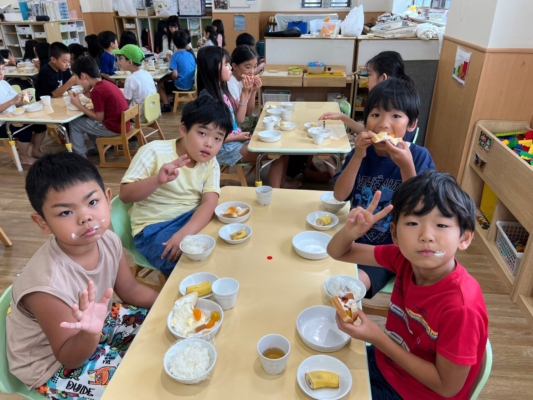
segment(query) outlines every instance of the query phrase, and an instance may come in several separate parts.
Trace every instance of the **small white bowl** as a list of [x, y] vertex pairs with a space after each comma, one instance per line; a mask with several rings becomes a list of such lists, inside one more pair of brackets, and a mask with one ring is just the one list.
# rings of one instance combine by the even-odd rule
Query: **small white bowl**
[[115, 74], [119, 76], [121, 76], [126, 75], [125, 71], [124, 71], [118, 70], [120, 71], [116, 71]]
[[188, 253], [183, 250], [180, 242], [180, 249], [190, 260], [195, 261], [202, 261], [208, 258], [214, 248], [216, 243], [215, 239], [208, 235], [204, 235], [200, 234], [201, 235], [192, 235], [198, 239], [202, 239], [205, 243], [208, 249], [202, 253], [194, 254]]
[[[336, 358], [324, 355], [316, 355], [308, 358], [303, 361], [298, 368], [297, 373], [297, 381], [300, 387], [306, 394], [314, 399], [321, 400], [337, 400], [343, 398], [350, 390], [352, 386], [352, 377], [350, 371], [346, 365]], [[305, 373], [313, 371], [328, 371], [333, 372], [339, 375], [339, 388], [335, 389], [329, 388], [324, 388], [313, 390], [310, 389], [305, 380]]]
[[330, 242], [331, 238], [330, 236], [321, 232], [313, 231], [305, 231], [293, 236], [292, 243], [295, 250], [301, 257], [312, 260], [319, 260], [328, 257], [327, 250], [328, 243]]
[[336, 213], [340, 211], [348, 202], [349, 201], [339, 202], [334, 198], [333, 192], [328, 192], [321, 195], [320, 199], [325, 206], [327, 211], [334, 213]]
[[[205, 340], [209, 340], [215, 336], [220, 329], [223, 322], [224, 317], [224, 313], [220, 305], [213, 301], [205, 299], [198, 299], [197, 303], [195, 307], [199, 309], [209, 316], [213, 310], [220, 314], [220, 320], [216, 322], [214, 326], [207, 333], [203, 334], [198, 334], [192, 333], [190, 337], [198, 338]], [[179, 335], [174, 329], [171, 324], [173, 314], [173, 310], [171, 310], [167, 318], [167, 327], [172, 334], [174, 336], [179, 339], [185, 339], [186, 337]]]
[[[352, 276], [348, 275], [336, 275], [327, 279], [324, 283], [324, 290], [331, 299], [334, 295], [335, 296], [339, 294], [330, 293], [328, 290], [329, 285], [333, 278], [339, 277], [347, 281], [349, 281], [353, 283], [357, 286], [360, 291], [361, 295], [354, 299], [357, 301], [362, 300], [366, 294], [366, 288], [364, 284], [358, 279]], [[355, 297], [355, 293], [353, 293], [354, 295]]]
[[[339, 222], [339, 218], [335, 215], [329, 212], [320, 211], [316, 211], [311, 213], [307, 215], [306, 219], [309, 224], [314, 228], [320, 231], [325, 231], [331, 229], [336, 226]], [[332, 221], [329, 225], [324, 226], [320, 226], [316, 224], [316, 220], [321, 217], [323, 217], [324, 216], [330, 216]]]
[[[199, 284], [203, 282], [208, 281], [212, 284], [217, 280], [218, 280], [218, 276], [214, 274], [205, 272], [200, 272], [198, 273], [192, 274], [186, 277], [181, 281], [179, 286], [179, 290], [182, 296], [186, 294], [186, 288], [189, 286]], [[211, 292], [210, 294], [198, 297], [201, 298], [207, 298], [213, 295]]]
[[336, 309], [332, 307], [320, 305], [311, 307], [306, 309], [299, 314], [296, 321], [297, 330], [302, 340], [307, 346], [316, 351], [328, 353], [338, 351], [350, 342], [351, 337], [347, 334], [343, 332], [337, 327], [336, 319]]
[[289, 102], [282, 102], [281, 104], [282, 108], [293, 110], [295, 107], [295, 103]]
[[161, 73], [163, 73], [167, 71], [169, 67], [165, 65], [159, 65], [159, 67], [158, 67]]
[[25, 108], [27, 112], [37, 112], [42, 110], [44, 106], [40, 103], [34, 103], [23, 107]]
[[308, 131], [308, 136], [312, 138], [313, 136], [313, 134], [319, 133], [323, 131], [325, 133], [324, 138], [328, 138], [331, 136], [332, 130], [328, 128], [316, 127], [312, 128], [309, 128]]
[[14, 66], [7, 66], [4, 68], [6, 73], [10, 73], [14, 71], [16, 71], [14, 70], [18, 67]]
[[[246, 221], [250, 216], [252, 212], [251, 206], [246, 203], [242, 202], [228, 202], [218, 205], [215, 209], [215, 213], [217, 217], [221, 222], [226, 224], [237, 223], [242, 223]], [[225, 213], [229, 207], [233, 207], [248, 208], [250, 211], [246, 215], [239, 217], [234, 218], [230, 217], [224, 217], [220, 215]]]
[[281, 134], [279, 131], [273, 130], [266, 130], [258, 133], [259, 140], [261, 141], [270, 143], [279, 141], [281, 138]]
[[279, 129], [280, 129], [283, 131], [289, 131], [294, 129], [297, 125], [298, 124], [294, 122], [284, 121], [283, 124], [284, 125], [278, 124]]
[[317, 128], [323, 125], [319, 122], [309, 122], [304, 124], [304, 126], [308, 129], [313, 128]]
[[[176, 343], [171, 346], [169, 350], [165, 353], [164, 360], [164, 368], [166, 373], [173, 379], [181, 383], [186, 384], [194, 384], [206, 378], [210, 374], [214, 367], [217, 359], [217, 352], [214, 346], [210, 343], [204, 340], [200, 339], [188, 339]], [[190, 379], [178, 378], [172, 375], [168, 366], [172, 358], [176, 356], [176, 354], [191, 342], [197, 342], [208, 349], [209, 355], [211, 360], [211, 364], [205, 373], [201, 376]]]
[[281, 109], [277, 108], [270, 108], [272, 109], [267, 109], [267, 114], [275, 116], [280, 116], [281, 114]]
[[125, 73], [127, 76], [131, 75], [131, 71], [125, 71]]
[[[230, 244], [239, 244], [244, 242], [250, 238], [252, 234], [252, 229], [247, 225], [239, 223], [232, 223], [222, 227], [219, 231], [219, 236], [225, 241]], [[231, 239], [230, 235], [240, 230], [245, 230], [247, 234], [245, 238], [237, 240]]]
[[20, 106], [20, 110], [16, 109], [11, 113], [16, 116], [20, 116], [24, 114], [26, 111], [26, 109], [25, 109], [21, 107]]

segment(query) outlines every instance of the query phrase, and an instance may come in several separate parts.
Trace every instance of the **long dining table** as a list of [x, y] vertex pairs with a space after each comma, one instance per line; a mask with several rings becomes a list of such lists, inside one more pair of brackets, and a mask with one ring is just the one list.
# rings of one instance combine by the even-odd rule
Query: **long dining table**
[[[209, 235], [216, 239], [214, 250], [206, 261], [194, 262], [182, 256], [167, 281], [106, 390], [102, 399], [246, 399], [305, 399], [309, 398], [300, 388], [296, 379], [297, 367], [307, 358], [320, 353], [309, 348], [300, 338], [296, 328], [297, 317], [304, 309], [319, 305], [332, 305], [323, 288], [326, 279], [337, 274], [356, 276], [355, 265], [337, 261], [329, 257], [312, 261], [299, 257], [292, 246], [292, 239], [297, 233], [313, 229], [306, 221], [307, 214], [325, 209], [319, 198], [323, 192], [315, 191], [274, 189], [270, 206], [259, 206], [253, 187], [222, 187], [219, 203], [238, 201], [247, 203], [251, 208], [250, 218], [245, 222], [252, 230], [251, 237], [242, 244], [230, 245], [218, 237], [218, 231], [224, 225], [215, 217], [200, 233]], [[184, 385], [170, 378], [165, 372], [163, 362], [165, 353], [177, 340], [167, 328], [167, 318], [179, 293], [179, 284], [187, 276], [197, 272], [210, 272], [220, 277], [231, 277], [238, 280], [240, 287], [235, 308], [225, 311], [222, 326], [212, 341], [218, 353], [217, 359], [211, 378], [196, 385]], [[365, 342], [352, 339], [347, 345], [338, 351], [327, 354], [340, 360], [349, 368], [353, 382], [351, 389], [344, 399], [371, 399]], [[256, 347], [260, 338], [271, 333], [281, 334], [291, 342], [291, 349], [286, 368], [280, 375], [272, 376], [265, 373], [261, 366]], [[337, 215], [340, 220], [339, 224], [325, 233], [331, 236], [343, 226], [349, 210], [347, 205]]]

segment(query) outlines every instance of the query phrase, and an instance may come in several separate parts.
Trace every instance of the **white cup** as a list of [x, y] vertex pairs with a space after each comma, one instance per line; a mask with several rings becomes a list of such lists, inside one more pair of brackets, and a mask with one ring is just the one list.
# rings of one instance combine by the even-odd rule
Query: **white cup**
[[41, 96], [41, 98], [40, 98], [43, 105], [47, 106], [51, 104], [51, 97], [49, 96]]
[[63, 96], [63, 101], [64, 101], [66, 106], [69, 106], [71, 103], [70, 96]]
[[215, 281], [212, 285], [212, 289], [215, 300], [221, 307], [224, 311], [232, 309], [235, 305], [237, 298], [239, 287], [238, 281], [232, 278], [220, 278]]
[[255, 189], [257, 197], [257, 200], [260, 205], [266, 206], [270, 204], [271, 202], [272, 195], [273, 191], [273, 188], [269, 186], [260, 186]]
[[273, 121], [263, 121], [263, 123], [265, 130], [273, 130], [275, 125], [275, 122]]
[[149, 67], [153, 67], [155, 66], [155, 62], [152, 58], [152, 60], [149, 60], [148, 63]]
[[[257, 349], [262, 366], [266, 373], [270, 375], [277, 375], [283, 372], [286, 366], [291, 347], [289, 341], [283, 336], [276, 334], [269, 334], [260, 339], [257, 346]], [[285, 354], [282, 358], [276, 359], [271, 359], [263, 356], [263, 352], [270, 348], [277, 348], [283, 351]]]
[[323, 131], [319, 131], [321, 132], [313, 133], [312, 132], [313, 143], [317, 145], [321, 145], [323, 143], [325, 135], [325, 132]]
[[290, 109], [282, 109], [281, 112], [281, 116], [284, 121], [290, 121], [292, 110]]

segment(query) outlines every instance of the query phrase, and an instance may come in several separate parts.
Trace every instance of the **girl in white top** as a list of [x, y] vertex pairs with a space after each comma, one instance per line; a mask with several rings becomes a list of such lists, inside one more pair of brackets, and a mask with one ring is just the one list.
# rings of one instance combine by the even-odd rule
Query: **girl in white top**
[[243, 87], [242, 81], [245, 76], [254, 81], [251, 89], [250, 96], [247, 104], [246, 113], [247, 116], [252, 114], [254, 109], [256, 95], [258, 90], [262, 85], [260, 77], [255, 75], [258, 62], [258, 55], [249, 45], [240, 45], [236, 47], [231, 56], [232, 66], [232, 74], [228, 84], [229, 91], [233, 98], [237, 100], [241, 98]]
[[172, 40], [172, 36], [174, 32], [178, 31], [180, 28], [179, 24], [179, 20], [177, 16], [170, 16], [167, 20], [167, 26], [165, 34], [162, 41], [162, 49], [160, 53], [160, 58], [164, 58], [167, 62], [170, 58], [177, 50]]
[[217, 34], [215, 28], [211, 25], [209, 25], [204, 28], [204, 38], [203, 43], [200, 47], [209, 46], [217, 46], [218, 48], [218, 43], [216, 39], [217, 38]]

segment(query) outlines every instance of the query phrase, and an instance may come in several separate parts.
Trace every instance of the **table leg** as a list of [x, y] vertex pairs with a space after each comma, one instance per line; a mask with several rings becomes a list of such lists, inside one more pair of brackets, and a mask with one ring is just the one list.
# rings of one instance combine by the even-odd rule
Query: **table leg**
[[330, 155], [336, 160], [336, 172], [339, 172], [341, 168], [341, 164], [340, 155], [338, 154], [334, 154]]
[[19, 172], [23, 172], [22, 166], [20, 160], [17, 149], [16, 148], [16, 143], [11, 132], [10, 127], [11, 123], [8, 122], [6, 128], [9, 140], [8, 141], [10, 145], [13, 156], [17, 169]]
[[256, 168], [255, 175], [256, 173], [255, 186], [257, 187], [262, 186], [261, 176], [262, 162], [261, 164], [263, 157], [267, 154], [265, 153], [260, 153], [256, 160]]
[[62, 135], [63, 139], [65, 142], [65, 148], [66, 146], [68, 152], [72, 152], [72, 144], [70, 141], [68, 133], [66, 129], [63, 125], [56, 125], [56, 130], [57, 128], [58, 133]]

